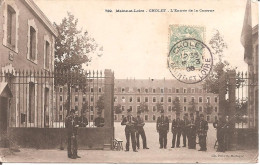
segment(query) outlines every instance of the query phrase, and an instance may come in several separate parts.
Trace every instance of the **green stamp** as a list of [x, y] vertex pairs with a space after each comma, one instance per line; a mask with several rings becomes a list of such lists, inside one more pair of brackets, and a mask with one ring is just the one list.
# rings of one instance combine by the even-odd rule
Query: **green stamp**
[[169, 25], [169, 49], [170, 49], [168, 57], [168, 67], [173, 76], [180, 81], [186, 83], [196, 83], [201, 81], [206, 78], [206, 77], [211, 70], [212, 66], [212, 55], [210, 49], [203, 43], [205, 35], [204, 36], [205, 31], [204, 27], [185, 26], [173, 25]]

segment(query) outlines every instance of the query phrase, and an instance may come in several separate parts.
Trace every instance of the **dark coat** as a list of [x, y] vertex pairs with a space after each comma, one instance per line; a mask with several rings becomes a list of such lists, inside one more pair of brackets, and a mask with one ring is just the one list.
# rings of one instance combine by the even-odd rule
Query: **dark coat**
[[176, 132], [181, 131], [182, 124], [181, 120], [174, 119], [172, 122], [172, 132], [176, 131], [178, 131]]
[[136, 118], [131, 115], [132, 116], [128, 116], [124, 117], [121, 123], [121, 125], [126, 125], [125, 130], [126, 131], [135, 131], [136, 125], [137, 125], [137, 121]]
[[202, 120], [199, 122], [199, 126], [198, 131], [199, 136], [207, 136], [208, 126], [208, 122], [204, 120]]
[[162, 119], [162, 116], [160, 116], [157, 118], [157, 122], [156, 127], [157, 131], [169, 131], [169, 121], [167, 116], [164, 116]]
[[68, 116], [67, 116], [65, 120], [65, 128], [67, 128], [67, 134], [70, 136], [74, 135], [74, 136], [78, 134], [78, 124], [76, 119], [74, 118], [76, 117]]

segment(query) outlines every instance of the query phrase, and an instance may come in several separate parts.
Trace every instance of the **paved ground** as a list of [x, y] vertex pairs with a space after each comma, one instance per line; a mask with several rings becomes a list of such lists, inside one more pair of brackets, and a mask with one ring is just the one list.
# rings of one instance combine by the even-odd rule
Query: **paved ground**
[[[196, 151], [200, 148], [197, 145], [197, 150], [192, 150], [185, 148], [170, 149], [171, 145], [172, 134], [168, 133], [168, 149], [159, 149], [158, 133], [156, 131], [155, 127], [155, 123], [147, 123], [144, 128], [145, 128], [149, 150], [145, 150], [141, 149], [137, 153], [130, 151], [131, 152], [117, 151], [89, 150], [80, 150], [79, 154], [82, 158], [74, 160], [66, 158], [67, 154], [65, 150], [47, 150], [25, 149], [21, 149], [20, 148], [21, 152], [15, 152], [11, 154], [7, 149], [0, 149], [2, 155], [7, 155], [4, 157], [2, 157], [2, 162], [69, 162], [74, 162], [81, 163], [79, 162], [90, 163], [102, 163], [100, 162], [109, 163], [197, 163], [214, 163], [254, 163], [258, 161], [258, 150], [250, 150], [230, 151], [223, 153], [217, 153], [213, 147], [216, 139], [215, 136], [215, 131], [211, 125], [208, 134], [208, 151], [204, 152]], [[124, 127], [119, 124], [121, 123], [115, 123], [115, 137], [119, 138], [125, 141], [124, 132]], [[182, 138], [181, 140], [181, 146], [182, 144]], [[124, 145], [125, 148], [125, 142]]]

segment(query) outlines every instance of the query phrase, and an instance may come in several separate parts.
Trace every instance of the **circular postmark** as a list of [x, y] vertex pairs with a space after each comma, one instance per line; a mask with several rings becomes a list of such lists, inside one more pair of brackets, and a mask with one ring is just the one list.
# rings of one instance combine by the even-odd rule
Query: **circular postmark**
[[175, 78], [181, 82], [189, 84], [194, 84], [199, 82], [203, 80], [208, 76], [212, 69], [213, 63], [212, 53], [211, 52], [208, 46], [199, 40], [192, 38], [187, 38], [177, 42], [170, 50], [168, 57], [168, 67], [171, 73]]

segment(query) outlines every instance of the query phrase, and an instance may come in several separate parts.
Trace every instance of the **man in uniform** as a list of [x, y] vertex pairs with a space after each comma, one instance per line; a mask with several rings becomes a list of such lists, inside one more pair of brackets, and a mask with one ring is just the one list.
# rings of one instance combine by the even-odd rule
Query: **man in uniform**
[[199, 138], [200, 150], [198, 151], [206, 151], [207, 149], [206, 144], [206, 140], [208, 128], [208, 122], [204, 120], [204, 115], [202, 114], [200, 114], [200, 119], [198, 132]]
[[73, 109], [71, 109], [70, 114], [66, 117], [65, 124], [66, 129], [67, 127], [68, 144], [67, 151], [68, 149], [68, 157], [73, 159], [80, 158], [77, 154], [77, 133], [78, 135], [77, 131], [78, 125], [75, 119], [75, 110]]
[[164, 116], [164, 110], [161, 110], [161, 116], [158, 117], [156, 127], [157, 131], [159, 134], [160, 149], [165, 148], [166, 150], [167, 146], [167, 134], [169, 131], [169, 121], [167, 116]]
[[102, 112], [98, 111], [97, 113], [98, 117], [96, 119], [95, 117], [94, 124], [96, 127], [103, 127], [104, 126], [104, 122], [105, 122], [103, 117], [101, 115]]
[[141, 111], [139, 111], [137, 112], [137, 116], [136, 121], [137, 119], [136, 129], [137, 133], [136, 131], [136, 142], [138, 150], [140, 148], [139, 137], [141, 134], [143, 145], [143, 149], [150, 149], [147, 146], [147, 144], [145, 132], [143, 127], [145, 124], [143, 118], [139, 115], [141, 115]]
[[176, 119], [173, 119], [172, 124], [172, 131], [173, 135], [172, 142], [172, 147], [170, 148], [174, 148], [175, 147], [176, 137], [177, 135], [177, 141], [176, 148], [180, 148], [180, 144], [181, 128], [181, 121], [179, 115], [176, 115]]
[[77, 118], [77, 121], [79, 125], [79, 127], [86, 127], [88, 124], [88, 120], [86, 116], [86, 112], [84, 111], [83, 111], [80, 117]]
[[196, 128], [194, 118], [192, 115], [191, 118], [190, 122], [188, 126], [188, 149], [196, 149]]
[[132, 111], [133, 110], [129, 109], [127, 111], [127, 116], [123, 118], [122, 123], [121, 121], [121, 125], [126, 125], [125, 128], [126, 144], [126, 151], [129, 151], [130, 135], [131, 137], [132, 147], [134, 152], [137, 152], [136, 148], [135, 129], [137, 121], [136, 120], [132, 115]]
[[188, 116], [187, 112], [184, 116], [184, 120], [182, 122], [181, 131], [182, 129], [183, 143], [183, 147], [186, 147], [186, 142], [188, 131], [189, 119], [188, 121]]

